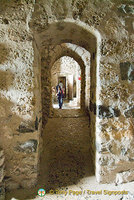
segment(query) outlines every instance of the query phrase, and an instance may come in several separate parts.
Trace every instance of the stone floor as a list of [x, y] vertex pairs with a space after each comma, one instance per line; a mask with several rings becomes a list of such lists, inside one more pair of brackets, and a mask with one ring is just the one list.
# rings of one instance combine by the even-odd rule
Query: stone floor
[[[69, 101], [64, 99], [63, 100], [63, 104], [62, 109], [80, 109], [80, 105], [78, 105], [77, 100], [76, 98], [72, 98], [74, 99]], [[54, 102], [56, 103], [53, 103], [53, 107], [54, 109], [58, 109], [59, 107], [58, 103]]]
[[[54, 110], [50, 117], [43, 133], [44, 148], [41, 157], [39, 182], [37, 186], [33, 188], [25, 190], [21, 189], [16, 191], [8, 192], [6, 195], [6, 199], [19, 200], [30, 199], [41, 200], [133, 200], [134, 186], [134, 182], [129, 183], [116, 186], [115, 184], [101, 184], [97, 183], [95, 178], [93, 166], [93, 162], [91, 158], [90, 151], [90, 132], [89, 119], [83, 111], [79, 110]], [[129, 191], [129, 198], [127, 194], [124, 198], [122, 195], [104, 195], [104, 190], [113, 191]], [[44, 188], [48, 193], [43, 197], [39, 197], [37, 194], [38, 188]], [[102, 191], [102, 194], [98, 195], [91, 195], [88, 190], [93, 191]]]

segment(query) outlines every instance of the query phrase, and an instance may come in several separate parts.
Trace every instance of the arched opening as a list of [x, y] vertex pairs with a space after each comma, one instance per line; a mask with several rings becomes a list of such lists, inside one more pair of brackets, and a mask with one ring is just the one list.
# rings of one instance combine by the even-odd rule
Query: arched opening
[[[60, 48], [62, 52], [62, 48], [60, 45], [65, 42], [77, 45], [80, 47], [84, 48], [89, 52], [90, 52], [91, 57], [90, 58], [90, 78], [91, 76], [90, 83], [90, 104], [92, 105], [96, 103], [96, 68], [98, 60], [97, 51], [98, 51], [97, 40], [97, 35], [96, 31], [90, 28], [89, 30], [87, 26], [86, 26], [82, 24], [78, 25], [75, 21], [75, 23], [71, 22], [58, 22], [49, 25], [47, 30], [41, 32], [43, 33], [36, 35], [35, 36], [36, 40], [41, 50], [41, 64], [42, 86], [43, 90], [42, 91], [42, 107], [44, 115], [49, 115], [50, 108], [51, 102], [49, 98], [47, 100], [47, 106], [44, 105], [46, 105], [44, 89], [51, 93], [51, 88], [49, 88], [50, 82], [50, 72], [49, 67], [54, 60], [55, 62], [55, 57], [59, 57], [58, 56], [52, 57], [56, 45], [59, 45], [59, 50]], [[94, 113], [91, 111], [90, 115], [94, 114], [93, 115], [91, 118], [93, 122], [92, 124], [94, 128], [93, 129], [94, 134], [95, 132], [95, 118]], [[45, 83], [44, 82], [44, 74], [48, 74]], [[83, 92], [83, 96], [85, 96], [85, 88], [81, 91]], [[43, 123], [44, 125], [46, 122], [46, 118], [44, 118]], [[85, 107], [85, 102], [81, 102], [84, 104], [83, 107]]]
[[[47, 180], [45, 184], [45, 188], [51, 188], [52, 186], [51, 176], [56, 176], [52, 180], [56, 182], [54, 187], [58, 187], [58, 183], [60, 182], [58, 176], [61, 178], [62, 184], [59, 184], [59, 186], [64, 186], [72, 183], [72, 181], [64, 181], [63, 177], [60, 176], [60, 172], [63, 173], [63, 170], [61, 166], [61, 160], [63, 161], [62, 165], [66, 168], [66, 174], [64, 178], [68, 176], [69, 173], [71, 177], [70, 168], [66, 163], [67, 161], [71, 163], [71, 155], [73, 155], [73, 159], [77, 159], [74, 167], [77, 171], [84, 174], [77, 177], [79, 178], [74, 178], [74, 182], [77, 182], [81, 177], [90, 176], [91, 171], [95, 170], [95, 142], [96, 138], [95, 134], [96, 112], [96, 84], [97, 86], [96, 77], [96, 72], [98, 60], [97, 51], [98, 48], [97, 43], [97, 38], [95, 30], [88, 30], [86, 26], [72, 22], [56, 22], [49, 25], [47, 30], [42, 31], [42, 33], [35, 36], [36, 41], [40, 48], [41, 58], [41, 79], [42, 101], [42, 137], [44, 145], [39, 147], [44, 149], [41, 155], [40, 169], [44, 175], [44, 179]], [[66, 112], [54, 113], [52, 106], [52, 96], [51, 73], [51, 69], [55, 62], [63, 56], [69, 56], [75, 60], [79, 64], [81, 68], [81, 96], [80, 101], [81, 109], [79, 113], [71, 112]], [[84, 166], [92, 160], [92, 167], [87, 167], [86, 172], [84, 172], [84, 168], [79, 171], [79, 167], [77, 165], [79, 158], [78, 153], [80, 148], [75, 149], [71, 146], [68, 147], [73, 150], [71, 152], [66, 148], [60, 147], [60, 143], [63, 143], [61, 137], [67, 138], [63, 145], [68, 145], [68, 139], [73, 141], [73, 145], [79, 147], [75, 142], [75, 138], [68, 138], [71, 133], [72, 129], [68, 129], [69, 125], [70, 127], [74, 126], [75, 131], [74, 135], [77, 134], [77, 129], [81, 129], [80, 135], [86, 139], [86, 154], [88, 158], [88, 161], [81, 164]], [[90, 65], [86, 68], [85, 62], [83, 58], [83, 49], [88, 52], [87, 58], [88, 58]], [[58, 163], [54, 161], [54, 156], [59, 156]], [[85, 141], [81, 137], [81, 141], [78, 142], [84, 146]], [[61, 126], [63, 126], [63, 131], [61, 136], [59, 128]], [[53, 144], [53, 146], [46, 145], [51, 141]], [[84, 161], [83, 152], [79, 152]], [[58, 171], [54, 172], [53, 165]], [[64, 119], [69, 122], [66, 125]], [[89, 117], [90, 119], [90, 129], [89, 126]], [[77, 122], [73, 120], [76, 118]], [[82, 130], [80, 124], [82, 124]], [[46, 166], [42, 166], [46, 164], [47, 162]], [[87, 113], [84, 111], [87, 110]], [[51, 153], [55, 152], [56, 154]], [[85, 127], [87, 128], [85, 131]], [[57, 141], [56, 143], [55, 138]], [[61, 139], [60, 141], [57, 140]], [[53, 126], [54, 130], [52, 128]]]
[[58, 101], [57, 93], [58, 91], [58, 85], [62, 85], [61, 86], [63, 93], [63, 102], [62, 109], [79, 109], [80, 107], [80, 102], [81, 84], [81, 70], [79, 64], [72, 58], [68, 56], [63, 56], [55, 62], [51, 69], [51, 79], [52, 97], [52, 107], [56, 109], [59, 108]]

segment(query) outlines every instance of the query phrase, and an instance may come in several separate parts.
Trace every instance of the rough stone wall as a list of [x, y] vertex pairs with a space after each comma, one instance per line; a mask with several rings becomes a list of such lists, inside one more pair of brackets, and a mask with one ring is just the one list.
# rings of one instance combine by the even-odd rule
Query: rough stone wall
[[119, 174], [116, 175], [117, 172], [128, 171], [133, 177], [134, 165], [133, 152], [134, 138], [134, 116], [133, 112], [134, 96], [134, 82], [133, 49], [134, 45], [132, 31], [133, 27], [132, 22], [132, 17], [134, 13], [134, 8], [130, 1], [123, 2], [115, 4], [113, 3], [111, 4], [112, 8], [115, 8], [115, 12], [111, 13], [107, 19], [105, 19], [106, 25], [101, 32], [103, 37], [102, 41], [101, 54], [101, 58], [99, 72], [100, 77], [99, 80], [100, 88], [100, 92], [99, 99], [100, 105], [97, 105], [97, 128], [96, 135], [98, 135], [96, 144], [97, 150], [97, 161], [99, 166], [97, 174], [100, 174], [97, 179], [101, 182], [108, 182], [113, 181], [118, 180]]
[[[97, 142], [93, 154], [96, 152], [96, 177], [99, 182], [112, 182], [119, 179], [120, 172], [125, 171], [130, 176], [134, 169], [134, 106], [133, 108], [134, 97], [133, 93], [134, 89], [134, 73], [133, 46], [134, 42], [133, 31], [133, 13], [134, 15], [133, 1], [129, 0], [93, 0], [89, 1], [85, 0], [71, 0], [67, 1], [53, 0], [38, 0], [37, 2], [20, 0], [21, 1], [6, 1], [2, 0], [0, 3], [0, 86], [1, 89], [0, 94], [1, 99], [0, 104], [1, 111], [0, 116], [0, 145], [4, 149], [5, 153], [6, 180], [7, 188], [16, 188], [20, 186], [25, 187], [29, 185], [35, 184], [37, 177], [38, 151], [38, 147], [40, 139], [41, 114], [40, 91], [40, 74], [42, 75], [43, 91], [45, 91], [42, 95], [42, 105], [47, 105], [43, 110], [43, 116], [48, 116], [49, 110], [50, 98], [45, 98], [45, 92], [50, 92], [50, 52], [54, 49], [56, 45], [69, 42], [83, 47], [91, 53], [90, 90], [90, 115], [92, 126], [92, 143]], [[43, 74], [47, 74], [47, 78], [43, 78]], [[52, 22], [57, 25], [50, 27]], [[86, 30], [81, 28], [82, 26], [86, 26]], [[96, 47], [96, 40], [99, 41]], [[89, 35], [87, 30], [89, 27]]]
[[4, 155], [4, 151], [0, 148], [0, 200], [4, 200], [5, 198], [5, 188], [4, 179], [5, 173], [4, 169], [5, 167], [4, 163], [5, 159]]
[[36, 59], [34, 58], [34, 54], [38, 55], [36, 50], [33, 46], [33, 35], [29, 28], [29, 21], [32, 15], [33, 9], [33, 5], [32, 1], [28, 3], [27, 1], [0, 1], [0, 110], [1, 108], [0, 117], [0, 146], [4, 149], [5, 155], [5, 171], [6, 169], [5, 179], [6, 187], [9, 189], [17, 188], [21, 186], [26, 187], [35, 184], [37, 177], [37, 156], [39, 140], [39, 125], [40, 115], [39, 110], [38, 101], [35, 97], [39, 81], [36, 74], [36, 78], [35, 80], [36, 64]]

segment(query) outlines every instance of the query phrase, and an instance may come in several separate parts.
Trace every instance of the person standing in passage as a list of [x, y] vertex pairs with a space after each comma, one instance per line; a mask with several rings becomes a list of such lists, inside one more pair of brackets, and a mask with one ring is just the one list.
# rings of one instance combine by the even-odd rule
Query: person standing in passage
[[59, 85], [61, 88], [62, 90], [63, 88], [63, 84], [61, 80], [59, 84]]
[[57, 98], [58, 96], [59, 109], [62, 109], [63, 101], [63, 92], [60, 86], [58, 88]]

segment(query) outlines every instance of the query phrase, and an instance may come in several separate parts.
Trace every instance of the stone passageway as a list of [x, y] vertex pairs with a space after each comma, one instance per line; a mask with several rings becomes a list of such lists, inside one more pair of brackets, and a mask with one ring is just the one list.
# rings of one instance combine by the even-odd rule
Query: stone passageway
[[43, 132], [42, 131], [43, 145], [43, 149], [41, 153], [40, 165], [38, 181], [37, 186], [30, 189], [21, 189], [13, 191], [7, 193], [6, 198], [8, 200], [13, 198], [11, 197], [15, 197], [15, 199], [35, 199], [35, 197], [40, 198], [37, 194], [38, 188], [44, 188], [49, 194], [51, 189], [53, 190], [65, 188], [67, 191], [69, 186], [73, 185], [77, 185], [82, 178], [90, 177], [94, 175], [93, 163], [91, 159], [90, 150], [90, 127], [89, 118], [86, 114], [79, 109], [65, 109], [61, 110], [57, 109], [54, 109], [50, 116]]
[[90, 139], [90, 135], [89, 118], [86, 114], [79, 110], [55, 110], [53, 114], [49, 119], [44, 131], [43, 135], [44, 147], [43, 151], [41, 155], [41, 162], [40, 164], [41, 168], [40, 172], [41, 178], [44, 182], [45, 189], [54, 189], [58, 187], [67, 186], [72, 184], [76, 184], [81, 178], [88, 176], [93, 175], [93, 168], [90, 153], [90, 145], [89, 143]]
[[[6, 192], [6, 200], [40, 200], [44, 199], [49, 200], [85, 200], [89, 199], [94, 200], [98, 198], [100, 200], [122, 200], [133, 200], [133, 182], [126, 184], [117, 185], [113, 184], [101, 184], [97, 183], [94, 173], [93, 163], [91, 158], [90, 151], [90, 126], [89, 119], [87, 115], [81, 111], [77, 109], [67, 110], [56, 110], [56, 108], [49, 118], [43, 133], [44, 147], [41, 157], [40, 169], [39, 180], [37, 186], [30, 189], [26, 189], [20, 188], [16, 190]], [[123, 197], [123, 195], [104, 195], [104, 190], [111, 191], [128, 191], [129, 193]], [[36, 194], [39, 188], [43, 188], [48, 192], [44, 197], [40, 197]], [[102, 194], [98, 195], [91, 195], [86, 191], [102, 191]], [[84, 191], [86, 192], [78, 195], [68, 192], [71, 191]], [[58, 191], [61, 193], [56, 193]], [[52, 193], [50, 192], [52, 189]]]
[[[118, 1], [110, 0], [94, 0], [90, 1], [86, 0], [40, 0], [36, 1], [32, 0], [0, 0], [0, 121], [0, 199], [6, 196], [5, 200], [14, 200], [13, 197], [18, 200], [42, 199], [38, 194], [39, 188], [43, 188], [48, 191], [52, 188], [55, 192], [57, 189], [69, 191], [67, 195], [47, 194], [43, 199], [48, 200], [122, 200], [134, 200], [134, 58], [133, 54], [134, 44], [134, 25], [133, 21], [134, 9], [133, 0], [127, 0]], [[56, 85], [63, 81], [64, 97], [68, 102], [64, 102], [64, 110], [55, 110], [49, 115], [53, 108], [57, 108]], [[91, 195], [86, 192], [78, 196], [70, 195], [69, 190], [85, 191], [86, 190], [103, 190], [101, 195]], [[122, 195], [105, 195], [103, 192], [105, 189], [113, 191], [128, 190], [128, 197]], [[76, 108], [79, 108], [88, 110], [90, 117], [90, 122], [87, 115]], [[74, 99], [77, 104], [74, 104]]]

